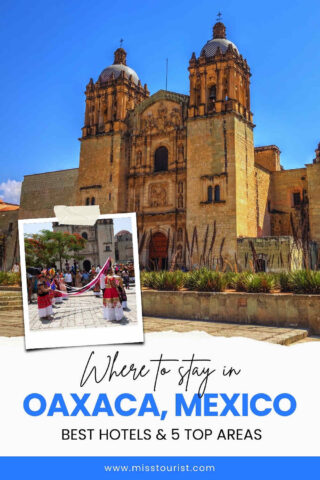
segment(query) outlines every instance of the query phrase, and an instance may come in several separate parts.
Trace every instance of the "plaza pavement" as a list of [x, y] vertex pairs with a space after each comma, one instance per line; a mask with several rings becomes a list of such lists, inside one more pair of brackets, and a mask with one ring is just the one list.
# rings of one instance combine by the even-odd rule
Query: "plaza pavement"
[[128, 291], [126, 289], [128, 309], [124, 311], [124, 318], [120, 321], [108, 321], [103, 318], [103, 303], [102, 296], [98, 299], [91, 291], [86, 294], [74, 297], [69, 297], [53, 309], [53, 320], [40, 320], [38, 314], [38, 310], [36, 302], [28, 305], [30, 330], [58, 329], [81, 328], [88, 327], [86, 328], [123, 326], [137, 323], [137, 309], [136, 302], [135, 287], [131, 287]]
[[[196, 330], [204, 331], [213, 336], [233, 337], [237, 336], [286, 345], [293, 345], [303, 342], [320, 341], [320, 336], [307, 336], [308, 332], [302, 329], [264, 326], [182, 319], [177, 319], [150, 317], [144, 317], [144, 329], [145, 333], [167, 331], [186, 332]], [[36, 302], [29, 306], [31, 325], [31, 329], [39, 328], [65, 328], [94, 327], [102, 326], [107, 327], [118, 324], [119, 327], [136, 321], [135, 289], [131, 288], [127, 293], [129, 310], [124, 312], [126, 317], [120, 322], [107, 322], [103, 319], [102, 308], [102, 298], [96, 299], [91, 291], [83, 297], [71, 298], [63, 303], [63, 305], [55, 309], [55, 319], [51, 322], [41, 322], [38, 317]], [[23, 336], [24, 332], [22, 313], [22, 305], [21, 290], [15, 294], [9, 307], [3, 300], [1, 305], [1, 299], [8, 295], [8, 292], [2, 292], [0, 296], [0, 336], [10, 337]]]

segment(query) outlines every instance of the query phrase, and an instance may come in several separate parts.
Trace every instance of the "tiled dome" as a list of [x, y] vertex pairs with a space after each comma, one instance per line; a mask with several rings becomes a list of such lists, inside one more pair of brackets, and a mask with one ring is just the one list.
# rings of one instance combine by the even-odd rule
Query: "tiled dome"
[[105, 82], [108, 80], [114, 75], [114, 78], [118, 78], [123, 71], [128, 77], [132, 76], [132, 81], [137, 85], [139, 81], [139, 78], [136, 72], [131, 68], [126, 65], [126, 51], [122, 48], [118, 48], [114, 54], [114, 63], [103, 70], [99, 78], [100, 82]]
[[213, 39], [208, 41], [204, 46], [201, 51], [201, 55], [205, 55], [206, 57], [210, 57], [214, 56], [219, 48], [222, 54], [226, 52], [230, 44], [235, 49], [238, 54], [239, 53], [237, 48], [234, 43], [226, 38], [226, 30], [225, 25], [221, 22], [217, 22], [213, 28]]

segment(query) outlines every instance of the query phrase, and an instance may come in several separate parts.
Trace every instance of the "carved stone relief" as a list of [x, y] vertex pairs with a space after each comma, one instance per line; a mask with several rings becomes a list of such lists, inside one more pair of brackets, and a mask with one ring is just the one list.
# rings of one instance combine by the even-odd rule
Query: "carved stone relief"
[[149, 205], [152, 207], [159, 207], [166, 206], [167, 204], [167, 183], [155, 183], [150, 185], [149, 190]]

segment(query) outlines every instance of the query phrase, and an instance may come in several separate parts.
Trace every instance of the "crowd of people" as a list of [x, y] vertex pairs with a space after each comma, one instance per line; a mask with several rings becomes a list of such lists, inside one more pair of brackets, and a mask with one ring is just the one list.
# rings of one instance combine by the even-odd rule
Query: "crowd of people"
[[29, 302], [32, 303], [32, 296], [33, 292], [37, 292], [37, 298], [39, 318], [43, 320], [54, 320], [54, 314], [53, 309], [58, 307], [63, 301], [68, 299], [68, 294], [77, 292], [94, 280], [97, 279], [90, 288], [96, 298], [103, 298], [103, 315], [105, 319], [109, 321], [122, 319], [124, 315], [123, 311], [127, 308], [127, 299], [126, 290], [130, 288], [130, 282], [134, 282], [134, 269], [133, 264], [127, 265], [113, 265], [115, 266], [102, 271], [100, 265], [94, 266], [88, 271], [80, 271], [78, 264], [75, 262], [72, 267], [67, 264], [64, 272], [58, 271], [57, 273], [54, 268], [42, 270], [38, 276], [29, 275], [28, 282], [28, 294]]

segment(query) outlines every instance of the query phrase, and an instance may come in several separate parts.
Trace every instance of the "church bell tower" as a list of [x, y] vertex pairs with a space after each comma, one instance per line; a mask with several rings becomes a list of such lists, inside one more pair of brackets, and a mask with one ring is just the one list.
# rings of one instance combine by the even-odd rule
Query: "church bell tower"
[[142, 86], [137, 73], [127, 65], [127, 55], [122, 46], [114, 52], [114, 60], [113, 64], [104, 69], [95, 83], [91, 78], [85, 90], [86, 97], [85, 120], [82, 131], [78, 185], [77, 192], [77, 204], [82, 205], [99, 204], [101, 213], [116, 212], [126, 212], [126, 205], [127, 176], [129, 167], [128, 150], [126, 138], [126, 133], [128, 129], [128, 113], [134, 109], [139, 103], [149, 96], [147, 85]]
[[234, 43], [227, 39], [225, 26], [220, 20], [213, 26], [213, 37], [203, 47], [198, 58], [194, 52], [189, 62], [190, 98], [188, 110], [187, 179], [187, 224], [191, 230], [192, 225], [198, 225], [199, 238], [204, 237], [207, 226], [216, 225], [214, 250], [216, 258], [228, 258], [234, 262], [237, 249], [237, 238], [243, 236], [257, 236], [257, 230], [253, 132], [252, 114], [250, 108], [250, 70], [246, 60], [242, 56]]

